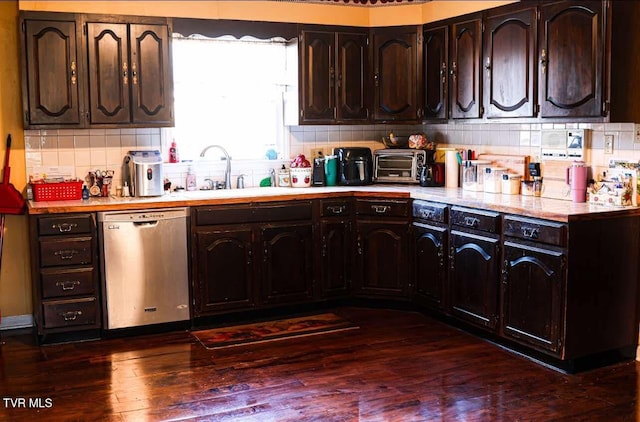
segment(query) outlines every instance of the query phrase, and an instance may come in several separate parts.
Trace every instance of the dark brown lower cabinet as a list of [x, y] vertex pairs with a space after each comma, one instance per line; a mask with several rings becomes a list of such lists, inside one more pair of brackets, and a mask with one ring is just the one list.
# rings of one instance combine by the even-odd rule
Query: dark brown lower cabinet
[[505, 337], [518, 342], [553, 352], [557, 352], [561, 346], [560, 342], [562, 326], [562, 317], [563, 289], [565, 278], [566, 257], [563, 250], [537, 246], [516, 242], [504, 241], [504, 258], [502, 272], [502, 332]]
[[349, 295], [350, 291], [350, 273], [352, 258], [351, 236], [352, 224], [350, 218], [323, 218], [320, 222], [320, 256], [317, 271], [320, 281], [321, 297], [326, 298], [345, 297]]
[[456, 317], [491, 331], [496, 329], [498, 322], [498, 277], [500, 268], [499, 253], [500, 237], [488, 234], [478, 234], [452, 229], [450, 239], [449, 262], [450, 266], [449, 287], [450, 312]]
[[447, 272], [446, 262], [448, 229], [445, 227], [441, 227], [422, 223], [414, 222], [412, 227], [415, 244], [415, 252], [414, 256], [415, 262], [414, 268], [415, 272], [414, 281], [415, 285], [414, 292], [414, 300], [430, 308], [443, 311], [444, 305], [446, 276]]
[[199, 317], [233, 311], [249, 310], [263, 306], [306, 302], [314, 299], [313, 248], [313, 226], [311, 201], [290, 201], [262, 204], [206, 206], [194, 208], [192, 214], [192, 260], [194, 317]]
[[219, 311], [237, 309], [248, 309], [255, 306], [255, 302], [252, 240], [252, 230], [243, 225], [196, 228], [195, 233], [195, 249], [197, 253], [197, 284], [194, 288], [194, 314], [200, 315]]
[[312, 260], [313, 244], [313, 226], [310, 220], [305, 222], [271, 224], [260, 226], [260, 240], [262, 247], [262, 260], [260, 276], [258, 281], [262, 288], [262, 295], [261, 302], [267, 304], [288, 303], [310, 301], [313, 297], [313, 288], [314, 280]]

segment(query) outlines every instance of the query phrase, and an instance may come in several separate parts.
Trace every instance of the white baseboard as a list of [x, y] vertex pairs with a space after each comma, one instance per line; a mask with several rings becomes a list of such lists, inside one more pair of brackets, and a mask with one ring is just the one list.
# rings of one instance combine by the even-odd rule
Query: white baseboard
[[33, 316], [29, 314], [29, 315], [6, 316], [2, 316], [0, 326], [0, 330], [8, 330], [25, 328], [29, 328], [33, 327]]

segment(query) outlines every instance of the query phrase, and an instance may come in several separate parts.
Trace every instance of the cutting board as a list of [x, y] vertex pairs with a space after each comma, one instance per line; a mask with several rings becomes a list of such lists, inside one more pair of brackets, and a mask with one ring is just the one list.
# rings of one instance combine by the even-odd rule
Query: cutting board
[[541, 171], [543, 178], [541, 197], [568, 200], [572, 200], [570, 187], [566, 182], [567, 168], [571, 165], [571, 161], [553, 160], [546, 160], [541, 163]]
[[524, 179], [528, 179], [529, 177], [528, 165], [530, 161], [530, 157], [527, 155], [494, 154], [483, 154], [478, 155], [477, 159], [482, 160], [488, 160], [494, 163], [495, 166], [507, 168], [510, 173], [518, 174], [522, 175]]

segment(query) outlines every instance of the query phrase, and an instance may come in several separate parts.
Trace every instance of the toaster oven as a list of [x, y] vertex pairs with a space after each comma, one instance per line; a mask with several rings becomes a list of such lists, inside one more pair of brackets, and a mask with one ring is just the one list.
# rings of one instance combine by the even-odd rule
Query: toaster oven
[[409, 149], [380, 149], [374, 151], [374, 182], [411, 183], [420, 183], [420, 173], [422, 168], [426, 162], [426, 152], [423, 150]]

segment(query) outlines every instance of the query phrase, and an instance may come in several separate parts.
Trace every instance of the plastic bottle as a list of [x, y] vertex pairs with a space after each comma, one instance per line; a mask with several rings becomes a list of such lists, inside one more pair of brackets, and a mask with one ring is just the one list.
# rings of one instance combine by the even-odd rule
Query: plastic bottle
[[82, 190], [82, 199], [84, 200], [88, 200], [90, 195], [89, 189], [88, 188], [86, 184], [84, 184]]
[[287, 170], [284, 164], [283, 164], [278, 174], [278, 186], [283, 187], [289, 187], [290, 185], [290, 179], [289, 170]]
[[178, 156], [177, 145], [175, 140], [173, 140], [169, 149], [169, 163], [177, 163], [178, 161]]
[[192, 166], [189, 166], [188, 171], [186, 178], [186, 190], [189, 191], [194, 191], [197, 189], [196, 176], [193, 170]]

